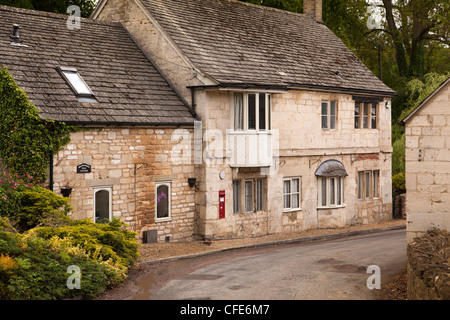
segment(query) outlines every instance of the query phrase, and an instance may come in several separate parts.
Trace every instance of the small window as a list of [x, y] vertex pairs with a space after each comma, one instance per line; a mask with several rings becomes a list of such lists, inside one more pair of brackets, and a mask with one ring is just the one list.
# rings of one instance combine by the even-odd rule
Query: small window
[[324, 129], [336, 129], [336, 101], [323, 101], [321, 105], [321, 128]]
[[94, 97], [94, 95], [92, 91], [75, 68], [63, 68], [59, 67], [58, 70], [61, 73], [63, 77], [77, 96], [82, 97]]
[[378, 104], [369, 102], [355, 102], [355, 112], [354, 125], [355, 129], [377, 129], [377, 108]]
[[298, 177], [295, 178], [291, 178], [285, 179], [284, 178], [283, 185], [284, 210], [287, 211], [291, 210], [300, 209], [301, 197], [300, 193], [301, 183], [301, 179]]
[[171, 182], [156, 182], [156, 220], [158, 221], [170, 220], [171, 216]]
[[380, 171], [376, 170], [370, 171], [358, 171], [358, 182], [357, 180], [358, 188], [358, 199], [362, 199], [379, 198], [379, 181]]
[[94, 189], [94, 223], [108, 223], [112, 218], [112, 192], [111, 187], [99, 187]]

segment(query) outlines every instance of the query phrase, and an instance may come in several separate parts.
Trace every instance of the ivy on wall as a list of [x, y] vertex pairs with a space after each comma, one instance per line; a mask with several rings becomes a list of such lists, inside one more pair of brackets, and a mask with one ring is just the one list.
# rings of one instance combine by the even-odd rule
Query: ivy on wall
[[34, 182], [39, 183], [45, 182], [48, 172], [51, 152], [57, 152], [70, 141], [70, 134], [75, 128], [64, 123], [40, 118], [38, 110], [29, 100], [24, 90], [20, 89], [9, 72], [6, 67], [0, 69], [0, 158], [3, 165], [16, 173], [27, 174], [33, 177]]

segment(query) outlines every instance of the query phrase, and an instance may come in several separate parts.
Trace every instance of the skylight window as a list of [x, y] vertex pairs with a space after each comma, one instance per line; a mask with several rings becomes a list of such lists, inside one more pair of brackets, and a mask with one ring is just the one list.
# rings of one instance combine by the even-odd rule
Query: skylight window
[[61, 74], [66, 81], [77, 96], [78, 97], [94, 98], [94, 95], [92, 91], [82, 78], [81, 76], [76, 69], [72, 68], [63, 68], [59, 67], [58, 69]]

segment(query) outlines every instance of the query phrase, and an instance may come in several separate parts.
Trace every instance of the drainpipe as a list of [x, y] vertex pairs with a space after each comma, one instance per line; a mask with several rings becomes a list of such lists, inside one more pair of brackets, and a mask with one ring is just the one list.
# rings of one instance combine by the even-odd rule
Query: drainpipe
[[195, 94], [195, 89], [194, 87], [190, 87], [191, 91], [191, 100], [192, 112], [195, 117], [196, 115], [196, 111]]
[[53, 175], [53, 167], [54, 163], [53, 162], [53, 158], [54, 154], [52, 149], [50, 152], [50, 162], [49, 167], [50, 165], [49, 172], [49, 187], [50, 191], [53, 191], [54, 178]]

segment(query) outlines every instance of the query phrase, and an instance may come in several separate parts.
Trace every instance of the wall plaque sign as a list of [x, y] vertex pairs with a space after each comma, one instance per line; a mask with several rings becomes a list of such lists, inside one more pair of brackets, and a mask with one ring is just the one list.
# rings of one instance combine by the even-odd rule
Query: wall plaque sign
[[91, 165], [84, 163], [77, 166], [77, 173], [90, 173], [91, 171]]

